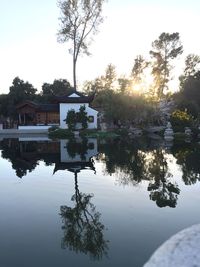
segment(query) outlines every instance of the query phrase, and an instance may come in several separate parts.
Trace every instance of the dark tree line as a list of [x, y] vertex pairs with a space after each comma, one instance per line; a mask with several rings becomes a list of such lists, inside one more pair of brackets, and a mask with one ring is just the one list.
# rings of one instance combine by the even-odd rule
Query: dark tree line
[[7, 94], [1, 94], [0, 97], [0, 117], [4, 118], [8, 118], [8, 117], [12, 120], [16, 120], [16, 106], [24, 101], [28, 101], [26, 100], [33, 101], [39, 103], [49, 103], [51, 102], [54, 95], [64, 95], [72, 92], [73, 91], [72, 87], [69, 82], [65, 79], [55, 79], [52, 84], [50, 83], [45, 83], [42, 85], [42, 89], [39, 93], [35, 87], [30, 83], [24, 81], [18, 77], [17, 77], [13, 80], [12, 84], [9, 89], [9, 93]]
[[[173, 77], [173, 70], [175, 66], [175, 61], [183, 51], [179, 33], [169, 33], [163, 32], [157, 39], [152, 42], [152, 47], [149, 53], [149, 58], [145, 58], [140, 54], [134, 59], [132, 68], [128, 76], [119, 76], [114, 65], [110, 64], [107, 67], [104, 74], [91, 81], [86, 81], [82, 88], [84, 93], [89, 94], [95, 94], [93, 106], [104, 112], [104, 119], [111, 124], [130, 126], [131, 124], [136, 125], [159, 124], [159, 118], [156, 118], [156, 103], [165, 98], [170, 90], [170, 82]], [[33, 85], [16, 77], [9, 89], [9, 93], [0, 95], [0, 116], [14, 120], [16, 115], [15, 106], [25, 100], [35, 101], [41, 103], [50, 103], [52, 99], [53, 95], [63, 95], [74, 91], [74, 89], [66, 79], [57, 79], [52, 83], [43, 83], [41, 92], [37, 92]], [[180, 91], [173, 96], [179, 108], [184, 110], [187, 109], [194, 117], [199, 117], [200, 109], [200, 96], [199, 92], [200, 80], [200, 56], [191, 54], [186, 57], [184, 70], [180, 78]], [[148, 77], [151, 77], [151, 81], [148, 83]]]

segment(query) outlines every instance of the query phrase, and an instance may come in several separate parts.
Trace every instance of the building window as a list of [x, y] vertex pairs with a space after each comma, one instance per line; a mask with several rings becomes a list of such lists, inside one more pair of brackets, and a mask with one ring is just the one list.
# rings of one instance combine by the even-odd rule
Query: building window
[[88, 116], [88, 119], [89, 123], [93, 123], [94, 121], [94, 116]]

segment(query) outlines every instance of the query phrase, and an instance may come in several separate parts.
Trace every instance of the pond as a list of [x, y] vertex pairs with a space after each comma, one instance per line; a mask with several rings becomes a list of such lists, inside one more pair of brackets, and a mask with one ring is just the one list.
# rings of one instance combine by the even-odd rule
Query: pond
[[168, 146], [162, 142], [147, 140], [143, 138], [132, 141], [118, 139], [106, 141], [92, 139], [51, 141], [46, 138], [29, 138], [25, 137], [17, 139], [3, 139], [0, 143], [1, 156], [0, 163], [0, 208], [1, 212], [0, 221], [0, 266], [13, 267], [67, 266], [74, 267], [120, 267], [125, 266], [141, 267], [158, 247], [172, 235], [185, 228], [200, 222], [199, 204], [200, 200], [200, 145], [187, 143]]

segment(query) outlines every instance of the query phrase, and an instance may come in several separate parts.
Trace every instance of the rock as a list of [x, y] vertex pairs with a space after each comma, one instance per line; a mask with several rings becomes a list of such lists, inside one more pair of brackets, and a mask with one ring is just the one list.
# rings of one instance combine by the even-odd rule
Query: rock
[[147, 135], [149, 138], [156, 140], [161, 140], [159, 141], [163, 140], [163, 138], [157, 134], [151, 133]]
[[151, 257], [150, 260], [142, 267], [200, 267], [200, 255], [199, 251], [200, 245], [200, 224], [191, 227], [183, 230], [173, 236], [157, 249]]
[[155, 134], [160, 132], [164, 130], [165, 127], [163, 126], [153, 126], [155, 127], [150, 127], [146, 128], [146, 131], [149, 133], [155, 133]]
[[187, 136], [191, 136], [192, 134], [192, 132], [190, 128], [189, 127], [185, 127], [185, 133]]

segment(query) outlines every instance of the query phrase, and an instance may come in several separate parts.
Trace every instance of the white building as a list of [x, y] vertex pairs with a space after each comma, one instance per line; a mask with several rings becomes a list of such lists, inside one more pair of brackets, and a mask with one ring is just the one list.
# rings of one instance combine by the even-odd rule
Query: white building
[[[73, 110], [78, 113], [81, 106], [85, 106], [85, 111], [87, 112], [88, 122], [88, 129], [97, 129], [97, 116], [98, 112], [94, 109], [89, 106], [92, 101], [95, 95], [89, 96], [85, 96], [79, 92], [75, 92], [68, 95], [60, 96], [55, 96], [51, 104], [38, 104], [31, 101], [27, 101], [21, 104], [16, 107], [18, 114], [19, 119], [18, 120], [19, 124], [18, 129], [25, 129], [29, 130], [46, 129], [54, 125], [58, 125], [60, 128], [67, 129], [68, 127], [66, 123], [66, 118], [69, 110]], [[82, 127], [80, 123], [77, 123], [76, 128], [79, 129]]]
[[[60, 128], [67, 128], [67, 125], [65, 121], [68, 111], [73, 109], [75, 112], [79, 112], [79, 110], [81, 106], [85, 106], [88, 118], [88, 129], [93, 129], [97, 128], [97, 116], [98, 112], [94, 109], [89, 106], [90, 103], [93, 98], [83, 96], [82, 94], [76, 92], [66, 97], [60, 97], [60, 99], [58, 98], [60, 106]], [[77, 129], [79, 129], [81, 128], [81, 124], [77, 124]]]

